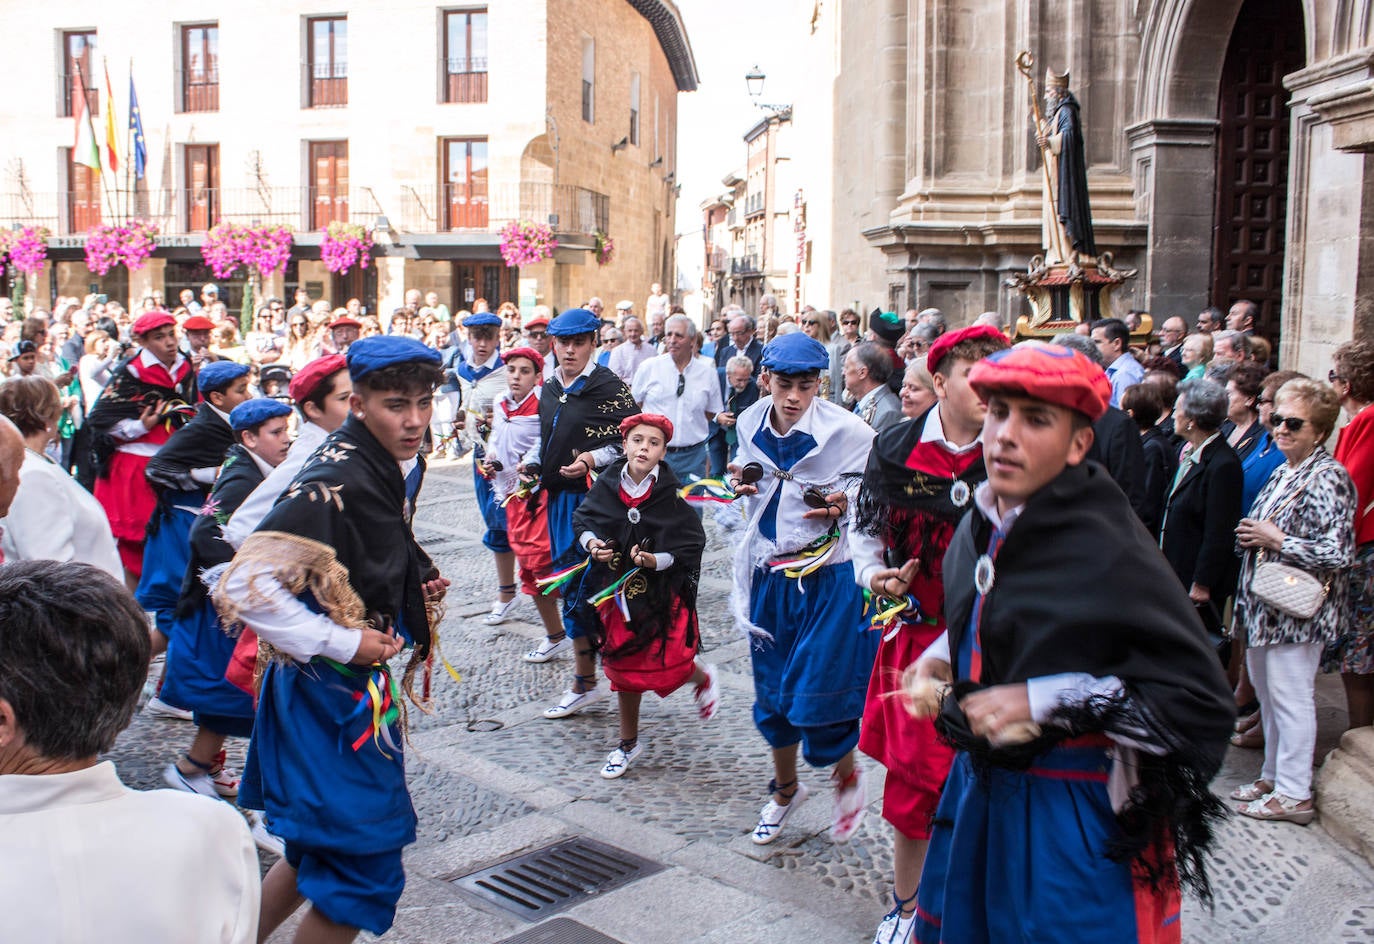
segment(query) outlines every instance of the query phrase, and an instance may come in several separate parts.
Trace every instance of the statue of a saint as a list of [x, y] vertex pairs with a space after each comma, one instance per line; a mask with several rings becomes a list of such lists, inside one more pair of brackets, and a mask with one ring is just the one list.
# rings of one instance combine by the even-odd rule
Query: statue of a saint
[[1044, 205], [1044, 236], [1048, 264], [1068, 261], [1073, 250], [1087, 257], [1096, 257], [1088, 192], [1086, 162], [1079, 113], [1079, 104], [1068, 88], [1070, 74], [1048, 70], [1045, 85], [1045, 118], [1037, 125], [1037, 139], [1046, 167]]

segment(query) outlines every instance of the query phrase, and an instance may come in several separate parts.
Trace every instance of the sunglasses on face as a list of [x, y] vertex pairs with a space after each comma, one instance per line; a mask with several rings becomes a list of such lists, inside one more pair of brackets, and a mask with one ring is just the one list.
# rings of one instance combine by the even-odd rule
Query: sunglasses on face
[[676, 391], [676, 396], [681, 397], [685, 391], [685, 374], [680, 373], [678, 379]]
[[1272, 426], [1276, 429], [1281, 426], [1285, 428], [1290, 432], [1295, 433], [1301, 430], [1307, 422], [1304, 418], [1298, 417], [1285, 417], [1274, 412], [1271, 417]]
[[1333, 369], [1328, 372], [1328, 380], [1330, 383], [1334, 383], [1339, 380], [1343, 381], [1345, 378]]
[[527, 332], [527, 336], [532, 339], [541, 339], [547, 337], [546, 332], [540, 331], [531, 331]]
[[859, 325], [859, 322], [854, 320], [845, 320], [841, 322], [843, 326], [856, 327]]

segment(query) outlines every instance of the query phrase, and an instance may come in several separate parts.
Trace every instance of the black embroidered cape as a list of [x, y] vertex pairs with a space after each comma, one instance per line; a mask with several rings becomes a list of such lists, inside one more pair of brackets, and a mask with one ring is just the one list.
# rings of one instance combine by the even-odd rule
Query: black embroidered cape
[[138, 349], [113, 369], [110, 380], [93, 405], [84, 425], [88, 428], [91, 436], [91, 462], [96, 475], [103, 478], [108, 475], [109, 461], [118, 445], [110, 433], [121, 420], [139, 418], [145, 407], [154, 403], [168, 408], [167, 421], [175, 429], [185, 424], [193, 414], [198, 397], [195, 370], [187, 370], [181, 382], [171, 388], [139, 379], [130, 369], [130, 365], [142, 352]]
[[547, 381], [541, 394], [539, 411], [542, 448], [540, 458], [542, 487], [552, 491], [587, 491], [584, 477], [567, 478], [559, 474], [558, 469], [568, 464], [579, 453], [621, 443], [619, 423], [639, 410], [628, 387], [614, 372], [598, 364], [575, 391], [566, 392], [557, 375]]
[[[1126, 689], [1119, 699], [1100, 699], [1064, 717], [1072, 728], [1047, 727], [1043, 737], [1019, 749], [991, 749], [986, 740], [972, 737], [953, 697], [937, 722], [942, 733], [976, 763], [1024, 769], [1041, 753], [1065, 738], [1092, 732], [1120, 733], [1164, 751], [1159, 756], [1137, 751], [1139, 782], [1117, 818], [1123, 832], [1106, 852], [1121, 857], [1137, 856], [1164, 834], [1173, 840], [1181, 875], [1206, 895], [1203, 854], [1211, 843], [1211, 820], [1222, 811], [1207, 787], [1223, 760], [1236, 713], [1231, 692], [1195, 609], [1145, 529], [1134, 525], [1132, 507], [1101, 466], [1087, 462], [1068, 469], [1030, 498], [995, 556], [992, 586], [983, 603], [980, 636], [985, 686], [1074, 671], [1119, 678]], [[991, 523], [976, 510], [961, 522], [944, 561], [946, 613], [956, 680], [968, 673], [958, 660], [976, 599], [975, 566], [989, 544]]]
[[230, 447], [234, 445], [234, 434], [228, 423], [208, 403], [202, 402], [193, 418], [174, 433], [149, 461], [144, 474], [158, 495], [166, 491], [199, 491], [208, 493], [209, 489], [203, 484], [193, 480], [190, 474], [193, 469], [218, 467], [224, 462]]
[[[393, 626], [415, 644], [415, 660], [427, 656], [431, 637], [422, 584], [438, 575], [434, 565], [415, 540], [410, 526], [419, 485], [409, 495], [398, 464], [357, 418], [350, 416], [339, 429], [329, 435], [237, 554], [234, 561], [253, 560], [266, 564], [284, 586], [309, 595], [320, 609], [342, 625], [360, 625], [363, 618], [381, 630]], [[216, 597], [226, 623], [233, 622], [233, 602]], [[417, 457], [416, 481], [423, 477], [424, 458]]]
[[227, 457], [205, 505], [193, 524], [190, 533], [191, 554], [176, 611], [177, 618], [187, 618], [204, 603], [207, 592], [201, 577], [205, 570], [232, 561], [235, 550], [224, 538], [222, 529], [234, 512], [265, 477], [259, 466], [242, 444], [235, 444], [229, 448]]
[[[688, 613], [687, 645], [695, 646], [697, 639], [696, 599], [705, 534], [700, 520], [690, 505], [677, 494], [681, 484], [666, 463], [660, 463], [650, 495], [632, 510], [620, 498], [620, 483], [625, 460], [621, 458], [602, 472], [573, 516], [574, 534], [590, 531], [597, 538], [614, 542], [617, 554], [609, 563], [592, 562], [583, 577], [577, 605], [585, 618], [581, 625], [593, 627], [598, 637], [602, 626], [587, 598], [612, 585], [634, 567], [627, 554], [637, 544], [650, 553], [668, 552], [674, 556], [673, 565], [665, 570], [642, 570], [625, 584], [625, 594], [630, 614], [629, 628], [634, 638], [615, 650], [602, 653], [609, 659], [637, 654], [656, 644], [661, 647], [669, 636], [671, 603], [678, 598]], [[594, 641], [598, 649], [604, 641], [597, 637]]]
[[889, 566], [900, 566], [912, 557], [919, 560], [918, 573], [939, 577], [942, 558], [960, 518], [972, 507], [972, 490], [987, 477], [981, 453], [955, 478], [940, 471], [908, 467], [907, 461], [920, 442], [927, 420], [936, 406], [919, 417], [890, 426], [877, 434], [863, 476], [863, 486], [857, 498], [855, 525], [861, 532], [880, 537], [886, 547], [897, 551]]

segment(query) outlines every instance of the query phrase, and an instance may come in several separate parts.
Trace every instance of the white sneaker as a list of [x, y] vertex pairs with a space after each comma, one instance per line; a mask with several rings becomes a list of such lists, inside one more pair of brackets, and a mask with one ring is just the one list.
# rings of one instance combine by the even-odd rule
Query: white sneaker
[[193, 713], [188, 710], [175, 707], [163, 701], [158, 697], [152, 697], [145, 706], [144, 711], [152, 717], [166, 720], [193, 721]]
[[212, 799], [219, 800], [220, 796], [215, 787], [214, 782], [208, 774], [199, 771], [189, 775], [182, 773], [175, 762], [167, 765], [163, 773], [163, 780], [171, 788], [201, 795]]
[[534, 649], [527, 651], [522, 657], [523, 661], [530, 663], [541, 664], [550, 661], [562, 652], [570, 650], [572, 646], [572, 639], [566, 636], [556, 641], [545, 639]]
[[914, 930], [914, 914], [902, 916], [900, 905], [882, 919], [871, 944], [912, 944]]
[[594, 687], [582, 693], [578, 693], [570, 689], [564, 692], [558, 704], [545, 710], [543, 716], [549, 719], [558, 719], [566, 717], [582, 710], [592, 704], [606, 698], [609, 693], [608, 688], [603, 686], [599, 680]]
[[208, 775], [218, 796], [227, 799], [234, 799], [238, 796], [240, 779], [238, 772], [228, 766], [220, 766], [218, 770], [213, 771]]
[[499, 600], [495, 601], [490, 612], [484, 616], [484, 622], [488, 625], [499, 625], [507, 619], [509, 613], [519, 601], [519, 596], [515, 595], [511, 600], [503, 602]]
[[635, 745], [627, 753], [619, 746], [609, 754], [607, 760], [600, 773], [604, 779], [617, 779], [625, 773], [630, 765], [642, 752], [644, 744], [642, 739], [636, 741]]
[[772, 843], [781, 831], [788, 817], [806, 798], [809, 792], [804, 784], [798, 783], [796, 790], [788, 804], [784, 806], [778, 804], [771, 799], [762, 810], [751, 837], [755, 844], [762, 845]]
[[261, 850], [270, 853], [279, 857], [283, 857], [285, 852], [284, 842], [269, 831], [264, 815], [260, 811], [249, 810], [245, 812], [250, 825], [250, 832], [257, 847]]
[[715, 666], [703, 663], [702, 668], [707, 678], [706, 682], [696, 687], [694, 693], [694, 700], [698, 710], [699, 716], [702, 721], [709, 721], [715, 716], [719, 705], [719, 689]]
[[837, 786], [833, 809], [832, 840], [839, 843], [848, 842], [862, 821], [866, 810], [866, 792], [864, 786], [864, 775], [862, 769], [855, 767], [853, 778], [847, 786]]

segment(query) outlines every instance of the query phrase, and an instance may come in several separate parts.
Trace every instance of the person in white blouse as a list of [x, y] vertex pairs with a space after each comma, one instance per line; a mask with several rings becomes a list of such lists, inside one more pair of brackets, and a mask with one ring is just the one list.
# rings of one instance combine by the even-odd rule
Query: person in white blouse
[[42, 559], [91, 564], [120, 579], [123, 571], [113, 535], [102, 506], [60, 466], [43, 453], [56, 436], [56, 426], [61, 410], [61, 398], [56, 386], [45, 377], [31, 376], [13, 379], [0, 387], [0, 413], [13, 422], [23, 437], [25, 450], [20, 473], [20, 485], [8, 514], [0, 520], [0, 552], [6, 562]]
[[84, 413], [88, 413], [99, 395], [109, 381], [112, 369], [119, 359], [120, 353], [119, 342], [101, 329], [91, 329], [84, 338], [85, 352], [79, 361], [78, 368], [82, 392]]
[[227, 803], [169, 790], [137, 792], [123, 785], [111, 761], [98, 761], [130, 721], [147, 672], [151, 646], [145, 614], [118, 580], [87, 564], [21, 560], [0, 567], [0, 903], [5, 941], [178, 941], [182, 944], [249, 944], [257, 939], [260, 894], [259, 861], [244, 818]]

